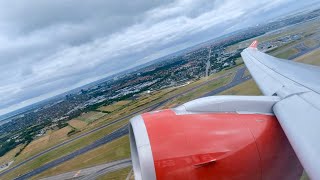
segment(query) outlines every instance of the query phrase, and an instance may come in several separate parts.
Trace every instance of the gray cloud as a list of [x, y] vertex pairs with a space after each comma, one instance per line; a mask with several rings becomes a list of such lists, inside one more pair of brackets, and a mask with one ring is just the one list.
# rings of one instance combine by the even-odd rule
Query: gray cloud
[[0, 114], [16, 109], [46, 98], [124, 70], [150, 61], [173, 52], [237, 29], [252, 25], [295, 10], [299, 6], [308, 4], [315, 1], [293, 3], [293, 0], [272, 0], [251, 1], [229, 0], [223, 1], [201, 0], [178, 0], [174, 1], [150, 0], [134, 0], [130, 1], [122, 0], [115, 1], [95, 0], [80, 1], [72, 0], [41, 0], [23, 1], [14, 0], [6, 2], [0, 1], [0, 86]]

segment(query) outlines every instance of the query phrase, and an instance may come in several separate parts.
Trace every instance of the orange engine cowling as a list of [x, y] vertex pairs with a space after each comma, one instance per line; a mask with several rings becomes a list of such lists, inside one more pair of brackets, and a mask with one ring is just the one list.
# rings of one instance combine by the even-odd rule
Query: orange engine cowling
[[271, 115], [255, 114], [219, 113], [183, 114], [177, 115], [173, 110], [164, 110], [142, 114], [133, 118], [130, 123], [130, 140], [133, 166], [136, 179], [240, 179], [274, 179], [289, 180], [299, 179], [302, 173], [303, 169], [288, 140], [275, 117]]

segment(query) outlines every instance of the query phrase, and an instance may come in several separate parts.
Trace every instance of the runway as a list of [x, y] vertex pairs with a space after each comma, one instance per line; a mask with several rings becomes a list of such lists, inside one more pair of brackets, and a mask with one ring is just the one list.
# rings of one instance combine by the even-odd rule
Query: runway
[[122, 169], [126, 167], [128, 167], [132, 165], [131, 159], [128, 160], [123, 162], [117, 162], [112, 165], [95, 172], [88, 175], [84, 176], [78, 179], [83, 180], [94, 180], [98, 178], [100, 176], [105, 174], [109, 172], [111, 172]]
[[45, 178], [41, 179], [42, 180], [54, 180], [71, 179], [84, 180], [95, 179], [101, 175], [106, 174], [106, 173], [122, 169], [123, 168], [128, 167], [132, 165], [131, 160], [132, 159], [123, 159], [125, 160], [120, 160], [92, 167], [74, 171], [61, 174]]
[[75, 151], [67, 155], [50, 162], [25, 174], [15, 179], [20, 180], [21, 180], [29, 178], [42, 172], [46, 170], [56, 166], [62, 163], [74, 158], [79, 155], [83, 154], [100, 146], [107, 143], [112, 141], [127, 134], [128, 134], [128, 130], [127, 125], [124, 125], [124, 126], [116, 130], [102, 138], [85, 147]]

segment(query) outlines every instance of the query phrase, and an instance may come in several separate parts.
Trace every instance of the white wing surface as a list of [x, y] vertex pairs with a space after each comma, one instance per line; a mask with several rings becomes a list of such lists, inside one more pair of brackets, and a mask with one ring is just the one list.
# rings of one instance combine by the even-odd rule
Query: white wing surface
[[279, 59], [268, 55], [257, 50], [257, 43], [255, 40], [250, 47], [244, 50], [241, 54], [247, 67], [264, 95], [271, 95], [278, 96], [282, 99], [273, 106], [273, 110], [289, 140], [303, 166], [311, 179], [320, 179], [320, 102], [320, 67], [308, 65], [287, 60]]

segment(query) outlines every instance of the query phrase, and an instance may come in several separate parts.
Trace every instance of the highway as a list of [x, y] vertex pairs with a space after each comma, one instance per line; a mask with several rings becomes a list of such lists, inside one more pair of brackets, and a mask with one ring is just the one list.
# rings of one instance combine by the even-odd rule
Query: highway
[[[131, 117], [136, 114], [141, 113], [147, 111], [151, 111], [156, 109], [171, 100], [185, 94], [195, 90], [212, 82], [227, 76], [233, 74], [231, 72], [210, 80], [203, 83], [171, 97], [142, 109], [134, 112], [130, 114], [99, 127], [80, 135], [74, 138], [52, 147], [34, 156], [33, 156], [26, 160], [7, 170], [0, 173], [0, 177], [5, 174], [13, 170], [38, 157], [56, 149], [62, 146], [72, 142], [80, 138], [88, 135], [118, 122]], [[128, 133], [127, 125], [125, 125], [120, 128], [100, 139], [85, 147], [75, 151], [69, 154], [59, 158], [29, 172], [23, 175], [16, 178], [17, 179], [26, 179], [38, 174], [46, 170], [56, 166], [62, 163], [74, 158], [79, 155], [87, 152], [100, 146], [123, 136]], [[249, 77], [242, 78], [245, 71], [246, 67], [238, 68], [236, 74], [231, 82], [225, 85], [206, 94], [205, 96], [210, 96], [221, 92], [225, 90], [235, 86], [252, 78], [248, 76]]]

